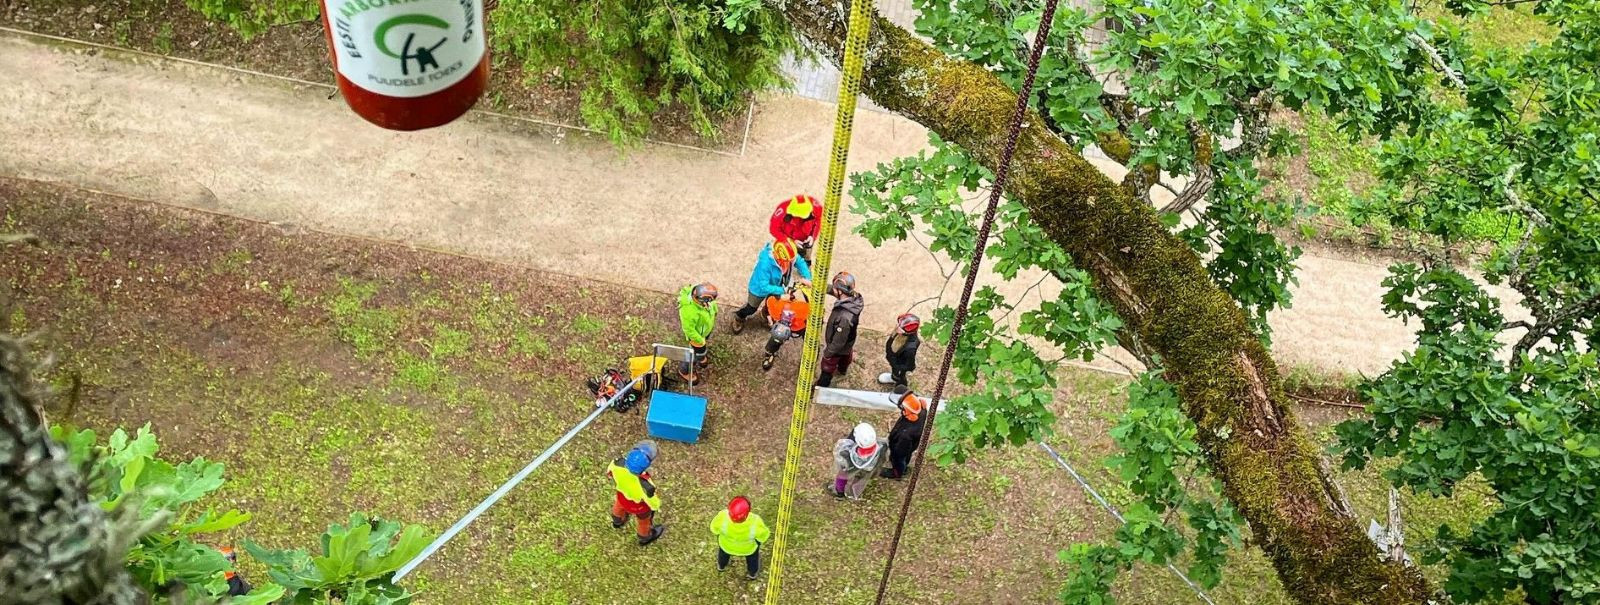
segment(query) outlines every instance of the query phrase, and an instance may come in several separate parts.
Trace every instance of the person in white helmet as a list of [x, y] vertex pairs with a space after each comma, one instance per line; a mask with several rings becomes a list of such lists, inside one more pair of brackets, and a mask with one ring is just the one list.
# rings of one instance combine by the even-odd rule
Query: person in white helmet
[[848, 497], [857, 500], [861, 498], [868, 484], [876, 477], [888, 458], [889, 445], [887, 440], [879, 438], [873, 426], [867, 423], [860, 423], [854, 427], [853, 431], [837, 442], [834, 449], [834, 458], [836, 477], [832, 485], [828, 487], [828, 493], [836, 498]]

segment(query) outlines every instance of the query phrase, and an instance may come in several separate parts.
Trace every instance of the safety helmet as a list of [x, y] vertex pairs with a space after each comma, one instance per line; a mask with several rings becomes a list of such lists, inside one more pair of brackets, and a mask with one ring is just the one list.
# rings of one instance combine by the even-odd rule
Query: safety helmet
[[625, 458], [624, 463], [625, 468], [631, 473], [635, 475], [641, 474], [647, 470], [651, 464], [651, 457], [639, 447], [629, 451]]
[[798, 247], [791, 239], [785, 238], [776, 240], [771, 244], [771, 255], [780, 267], [786, 270], [793, 264], [798, 252]]
[[751, 505], [748, 499], [744, 496], [737, 496], [728, 503], [728, 511], [730, 519], [735, 522], [742, 522], [747, 519], [751, 511]]
[[917, 421], [925, 406], [924, 402], [913, 393], [908, 390], [900, 397], [898, 404], [906, 420], [913, 422]]
[[863, 456], [869, 456], [876, 452], [878, 445], [876, 432], [873, 426], [867, 423], [860, 423], [853, 429], [853, 439], [856, 444], [856, 454]]
[[852, 295], [856, 287], [856, 280], [854, 276], [847, 272], [840, 272], [834, 276], [830, 284], [830, 291], [839, 296]]
[[692, 291], [692, 298], [698, 303], [702, 305], [708, 305], [719, 297], [719, 291], [715, 285], [708, 282], [695, 285]]
[[917, 331], [920, 327], [920, 317], [910, 313], [906, 313], [898, 316], [896, 320], [898, 329], [903, 333], [909, 334]]
[[814, 213], [816, 204], [814, 198], [808, 195], [800, 194], [792, 198], [788, 203], [787, 210], [788, 215], [802, 220], [810, 218]]

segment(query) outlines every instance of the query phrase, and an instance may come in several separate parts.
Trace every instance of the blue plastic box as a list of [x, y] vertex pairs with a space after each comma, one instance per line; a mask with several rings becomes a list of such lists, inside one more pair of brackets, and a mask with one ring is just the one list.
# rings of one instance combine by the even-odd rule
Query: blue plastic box
[[654, 437], [693, 444], [697, 442], [702, 430], [707, 407], [707, 400], [702, 397], [658, 390], [652, 394], [646, 419], [649, 434]]

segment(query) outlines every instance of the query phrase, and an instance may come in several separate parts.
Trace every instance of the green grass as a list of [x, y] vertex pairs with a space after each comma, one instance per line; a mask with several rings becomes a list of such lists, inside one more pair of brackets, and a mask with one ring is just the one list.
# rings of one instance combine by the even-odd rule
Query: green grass
[[[221, 459], [229, 481], [210, 504], [253, 512], [253, 521], [213, 541], [230, 544], [246, 538], [269, 547], [307, 547], [328, 524], [358, 510], [443, 530], [592, 409], [582, 379], [675, 334], [672, 296], [593, 284], [581, 299], [557, 277], [322, 236], [285, 237], [265, 228], [175, 210], [78, 202], [12, 203], [18, 222], [63, 246], [0, 257], [0, 274], [18, 287], [29, 324], [58, 331], [65, 356], [51, 380], [77, 373], [86, 387], [73, 421], [95, 429], [153, 423], [168, 456]], [[758, 513], [774, 520], [787, 429], [793, 361], [766, 375], [757, 370], [761, 337], [714, 340], [715, 369], [702, 392], [713, 402], [703, 441], [693, 446], [664, 442], [656, 470], [672, 534], [644, 550], [608, 524], [605, 464], [645, 433], [641, 414], [607, 414], [406, 581], [425, 603], [609, 603], [633, 597], [647, 578], [652, 603], [757, 603], [763, 585], [712, 571], [713, 542], [702, 526], [734, 493], [752, 496]], [[1035, 447], [986, 451], [964, 467], [928, 469], [906, 532], [894, 603], [1049, 603], [1066, 577], [1056, 553], [1072, 542], [1107, 538], [1114, 523]], [[903, 484], [879, 482], [863, 502], [838, 502], [822, 494], [833, 440], [858, 419], [888, 424], [880, 415], [818, 407], [807, 435], [786, 572], [786, 604], [870, 603]], [[1093, 372], [1063, 369], [1053, 444], [1118, 505], [1130, 498], [1100, 461], [1112, 451], [1105, 432], [1121, 404], [1121, 379]], [[1270, 567], [1257, 551], [1237, 552], [1213, 598], [1227, 603], [1287, 604]], [[1140, 567], [1117, 582], [1116, 595], [1130, 605], [1188, 602], [1187, 589], [1163, 567]], [[1427, 532], [1425, 519], [1467, 524], [1483, 512], [1468, 501], [1408, 500], [1415, 537]], [[281, 288], [239, 287], [238, 275], [211, 270], [235, 254], [207, 250], [246, 250], [251, 283], [292, 284], [294, 305], [284, 303]], [[1346, 478], [1361, 514], [1378, 515], [1376, 470]], [[129, 283], [163, 265], [178, 283], [157, 290], [105, 289], [117, 278]], [[329, 259], [365, 259], [379, 270], [318, 270]], [[865, 353], [856, 382], [882, 371]], [[247, 559], [245, 573], [259, 583], [262, 571]], [[140, 229], [105, 229], [105, 223], [140, 225]], [[62, 213], [85, 206], [94, 210], [80, 217]], [[863, 334], [863, 352], [880, 336]], [[565, 309], [586, 309], [570, 322]]]

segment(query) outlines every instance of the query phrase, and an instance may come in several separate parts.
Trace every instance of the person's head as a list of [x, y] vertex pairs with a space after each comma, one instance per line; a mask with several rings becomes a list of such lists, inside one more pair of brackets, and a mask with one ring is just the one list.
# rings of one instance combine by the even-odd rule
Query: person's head
[[828, 293], [839, 298], [845, 298], [855, 295], [856, 287], [856, 278], [851, 274], [847, 272], [841, 272], [836, 274], [830, 283]]
[[910, 313], [906, 313], [898, 316], [896, 320], [897, 328], [901, 333], [908, 334], [917, 332], [920, 328], [920, 317]]
[[643, 452], [637, 449], [629, 451], [624, 461], [625, 468], [631, 473], [635, 475], [641, 474], [649, 468], [651, 461], [649, 457]]
[[702, 307], [707, 307], [712, 303], [718, 299], [719, 292], [716, 286], [708, 282], [695, 285], [692, 290], [692, 299]]
[[751, 511], [751, 505], [749, 501], [746, 497], [741, 495], [734, 498], [728, 504], [728, 511], [730, 519], [735, 522], [742, 522], [747, 519]]
[[798, 246], [790, 239], [785, 238], [776, 240], [771, 245], [771, 256], [782, 271], [789, 271], [793, 265], [798, 254]]
[[873, 426], [867, 423], [859, 423], [854, 429], [852, 433], [852, 437], [855, 444], [855, 453], [860, 456], [872, 456], [876, 451], [878, 446], [876, 431]]
[[897, 404], [901, 411], [904, 418], [911, 422], [916, 422], [922, 413], [925, 406], [923, 401], [907, 388], [902, 386], [895, 389], [900, 395]]
[[236, 563], [237, 559], [236, 553], [232, 547], [228, 546], [221, 546], [218, 550], [225, 558], [230, 563]]
[[795, 196], [789, 201], [786, 212], [787, 216], [795, 219], [804, 220], [811, 218], [814, 215], [816, 206], [815, 200], [810, 195], [800, 194]]

